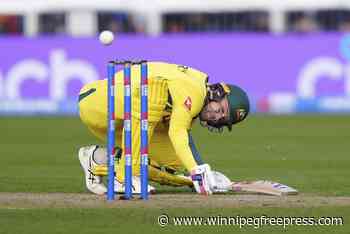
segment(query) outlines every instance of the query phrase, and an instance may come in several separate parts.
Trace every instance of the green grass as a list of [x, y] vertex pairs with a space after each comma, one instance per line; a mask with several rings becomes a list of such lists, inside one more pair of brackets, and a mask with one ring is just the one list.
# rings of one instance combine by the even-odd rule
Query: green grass
[[[253, 208], [221, 209], [208, 208], [205, 211], [196, 209], [170, 209], [165, 210], [161, 209], [128, 208], [120, 209], [38, 209], [16, 210], [0, 210], [0, 233], [6, 234], [21, 233], [51, 234], [68, 233], [90, 234], [101, 233], [198, 233], [277, 233], [333, 233], [342, 234], [349, 233], [349, 229], [346, 222], [350, 217], [350, 213], [348, 207], [342, 208], [310, 208], [306, 209], [294, 208], [282, 208], [278, 209], [268, 208], [263, 208], [259, 209]], [[254, 226], [243, 226], [241, 229], [237, 226], [224, 225], [212, 226], [175, 226], [173, 222], [164, 227], [159, 226], [157, 222], [157, 217], [165, 213], [171, 218], [184, 215], [203, 216], [239, 217], [259, 216], [264, 215], [270, 217], [288, 216], [297, 217], [314, 217], [318, 218], [324, 216], [343, 217], [345, 221], [345, 225], [341, 226], [287, 226], [285, 229], [281, 226], [263, 226], [259, 228], [254, 228]]]
[[[211, 133], [197, 125], [193, 131], [196, 144], [204, 159], [215, 169], [222, 172], [232, 179], [271, 179], [294, 186], [304, 193], [332, 196], [350, 196], [350, 188], [348, 178], [350, 178], [350, 166], [349, 147], [350, 131], [349, 116], [252, 116], [243, 123], [233, 128], [232, 132], [220, 135]], [[0, 192], [56, 192], [79, 193], [86, 192], [77, 154], [78, 147], [90, 144], [101, 143], [94, 138], [77, 118], [7, 118], [1, 118], [0, 125], [1, 132], [0, 143]], [[280, 208], [258, 208], [217, 209], [208, 207], [207, 209], [194, 209], [188, 210], [172, 208], [167, 210], [133, 208], [113, 209], [36, 209], [14, 210], [0, 209], [0, 233], [94, 233], [131, 232], [136, 227], [146, 233], [173, 233], [177, 231], [210, 233], [216, 231], [232, 232], [239, 229], [231, 227], [176, 227], [160, 228], [156, 223], [156, 216], [165, 212], [171, 215], [243, 215], [266, 214], [272, 216], [344, 216], [346, 225], [342, 227], [302, 227], [294, 226], [287, 229], [287, 233], [350, 233], [347, 222], [350, 218], [350, 207]], [[239, 230], [245, 233], [280, 233], [284, 231], [276, 227], [265, 227], [261, 229], [246, 228]]]

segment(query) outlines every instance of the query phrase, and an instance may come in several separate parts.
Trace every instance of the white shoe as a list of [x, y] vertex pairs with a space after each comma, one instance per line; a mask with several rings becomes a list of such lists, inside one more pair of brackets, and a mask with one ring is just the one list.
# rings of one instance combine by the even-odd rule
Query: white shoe
[[88, 190], [95, 194], [101, 195], [106, 193], [108, 191], [107, 190], [106, 186], [102, 183], [102, 179], [101, 176], [97, 176], [92, 173], [92, 169], [94, 165], [98, 165], [93, 161], [93, 155], [95, 151], [98, 147], [97, 145], [90, 145], [92, 146], [81, 147], [79, 150], [79, 160], [85, 174], [85, 178], [86, 186]]
[[[133, 183], [132, 189], [132, 193], [135, 194], [141, 194], [141, 184], [140, 177], [138, 176], [133, 176], [132, 179], [132, 185]], [[115, 180], [115, 192], [118, 193], [124, 193], [125, 191], [125, 184], [123, 183], [118, 182], [120, 181]], [[148, 184], [148, 193], [153, 194], [156, 192], [156, 189], [152, 186]]]

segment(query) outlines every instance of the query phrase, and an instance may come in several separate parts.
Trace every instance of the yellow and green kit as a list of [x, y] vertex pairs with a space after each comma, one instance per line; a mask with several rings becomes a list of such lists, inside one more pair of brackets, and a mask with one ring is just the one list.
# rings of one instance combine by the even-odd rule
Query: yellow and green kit
[[[202, 162], [194, 144], [190, 132], [193, 121], [198, 116], [204, 105], [207, 91], [207, 74], [190, 67], [174, 64], [159, 62], [148, 62], [148, 115], [149, 157], [149, 179], [163, 184], [176, 185], [191, 185], [192, 181], [184, 177], [173, 175], [173, 172], [189, 170]], [[96, 137], [105, 142], [107, 131], [107, 80], [103, 79], [87, 84], [81, 89], [79, 97], [79, 111], [81, 120]], [[133, 175], [139, 175], [140, 167], [140, 94], [140, 67], [132, 65], [131, 70], [132, 106], [132, 165]], [[118, 71], [115, 76], [115, 87], [116, 143], [123, 151], [124, 140], [123, 131], [124, 99], [123, 71]], [[124, 152], [116, 165], [117, 180], [124, 181]], [[96, 169], [96, 173], [105, 175], [108, 171], [105, 165]]]

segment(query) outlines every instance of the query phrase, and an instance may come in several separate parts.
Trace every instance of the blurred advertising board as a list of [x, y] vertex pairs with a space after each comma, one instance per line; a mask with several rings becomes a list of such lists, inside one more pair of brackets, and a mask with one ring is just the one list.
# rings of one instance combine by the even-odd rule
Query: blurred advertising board
[[143, 59], [176, 63], [194, 67], [208, 73], [210, 83], [223, 82], [237, 84], [246, 90], [250, 98], [253, 111], [258, 112], [286, 113], [305, 112], [334, 112], [339, 113], [350, 112], [350, 36], [338, 34], [321, 34], [300, 35], [296, 34], [275, 36], [264, 34], [213, 34], [165, 35], [160, 37], [118, 36], [113, 45], [108, 47], [100, 45], [97, 39], [93, 38], [44, 37], [34, 38], [6, 37], [0, 38], [0, 115], [32, 115], [36, 114], [69, 115], [77, 114], [77, 96], [83, 84], [105, 77], [107, 62], [112, 59]]

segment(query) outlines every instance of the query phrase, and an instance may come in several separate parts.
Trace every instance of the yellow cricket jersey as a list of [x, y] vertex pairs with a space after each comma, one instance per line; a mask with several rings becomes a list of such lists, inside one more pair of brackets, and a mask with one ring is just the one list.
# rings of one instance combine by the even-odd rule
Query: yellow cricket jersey
[[[168, 134], [176, 154], [183, 165], [187, 170], [191, 170], [197, 164], [192, 154], [189, 144], [188, 130], [190, 130], [193, 119], [198, 116], [204, 104], [206, 93], [207, 74], [195, 69], [188, 67], [179, 65], [160, 62], [148, 62], [148, 97], [149, 119], [149, 135], [151, 138], [155, 127], [159, 122], [167, 123], [169, 127]], [[99, 80], [84, 86], [80, 93], [80, 99], [79, 106], [81, 119], [88, 125], [90, 129], [101, 130], [101, 138], [105, 136], [105, 132], [107, 128], [107, 80]], [[140, 69], [138, 65], [133, 65], [131, 70], [132, 82], [132, 128], [133, 132], [132, 149], [138, 149], [140, 142], [140, 135], [138, 131], [134, 131], [134, 125], [139, 129], [140, 109]], [[124, 103], [123, 86], [123, 72], [121, 69], [116, 75], [116, 84], [115, 93], [116, 97], [115, 106], [117, 124], [123, 120], [123, 107]], [[133, 150], [133, 158], [137, 158], [139, 153], [137, 150]]]

